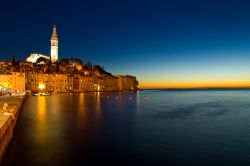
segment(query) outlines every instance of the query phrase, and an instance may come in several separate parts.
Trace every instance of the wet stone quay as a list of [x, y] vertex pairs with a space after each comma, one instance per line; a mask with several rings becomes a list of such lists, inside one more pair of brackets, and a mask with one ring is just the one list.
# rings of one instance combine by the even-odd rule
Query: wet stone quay
[[[13, 135], [13, 131], [15, 127], [16, 123], [18, 119], [19, 114], [23, 104], [25, 97], [24, 95], [19, 95], [21, 96], [0, 96], [0, 163], [2, 159], [8, 145], [11, 140]], [[14, 114], [16, 118], [16, 120], [14, 120], [8, 115], [4, 115], [3, 108], [2, 108], [4, 103], [7, 103], [8, 105], [8, 110]]]

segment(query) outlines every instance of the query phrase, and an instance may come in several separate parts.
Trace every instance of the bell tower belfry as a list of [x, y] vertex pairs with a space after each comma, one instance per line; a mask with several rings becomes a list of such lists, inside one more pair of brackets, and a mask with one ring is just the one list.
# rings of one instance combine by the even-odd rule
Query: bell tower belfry
[[51, 58], [51, 62], [53, 62], [53, 63], [57, 61], [58, 59], [58, 41], [59, 43], [56, 30], [56, 26], [54, 25], [52, 34], [51, 39], [51, 56], [50, 54]]

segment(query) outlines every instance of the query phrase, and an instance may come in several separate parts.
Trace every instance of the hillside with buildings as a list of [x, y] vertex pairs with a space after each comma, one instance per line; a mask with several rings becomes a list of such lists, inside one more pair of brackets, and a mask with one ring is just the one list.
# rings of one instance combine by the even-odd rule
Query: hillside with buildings
[[12, 61], [0, 61], [0, 89], [11, 89], [14, 91], [20, 91], [29, 90], [33, 92], [37, 92], [41, 91], [48, 92], [78, 92], [101, 91], [131, 91], [138, 89], [138, 82], [135, 76], [131, 76], [127, 75], [126, 76], [120, 75], [115, 76], [108, 72], [104, 70], [104, 68], [99, 65], [92, 65], [91, 61], [84, 64], [82, 60], [75, 58], [63, 58], [59, 59], [58, 52], [58, 39], [56, 31], [56, 27], [54, 26], [51, 39], [51, 56], [35, 53], [30, 54], [24, 61], [16, 61], [14, 57]]

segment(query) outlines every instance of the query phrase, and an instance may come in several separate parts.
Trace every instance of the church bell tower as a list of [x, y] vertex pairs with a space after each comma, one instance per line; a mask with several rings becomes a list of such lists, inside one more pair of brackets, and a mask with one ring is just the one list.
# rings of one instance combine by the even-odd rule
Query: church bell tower
[[54, 63], [58, 60], [58, 39], [56, 30], [56, 26], [54, 25], [52, 34], [51, 39], [51, 56], [50, 54], [51, 58], [51, 62]]

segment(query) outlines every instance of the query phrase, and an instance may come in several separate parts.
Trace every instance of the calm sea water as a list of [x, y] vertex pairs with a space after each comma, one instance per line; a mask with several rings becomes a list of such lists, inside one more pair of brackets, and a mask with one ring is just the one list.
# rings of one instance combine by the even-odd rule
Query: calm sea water
[[28, 166], [57, 165], [179, 165], [248, 165], [250, 162], [250, 90], [221, 91], [217, 90], [209, 91], [204, 90], [198, 91], [180, 91], [148, 90], [134, 93], [95, 93], [73, 94], [56, 94], [49, 96], [32, 96], [27, 99], [16, 127], [13, 140], [10, 145], [5, 157], [1, 165], [24, 165]]

